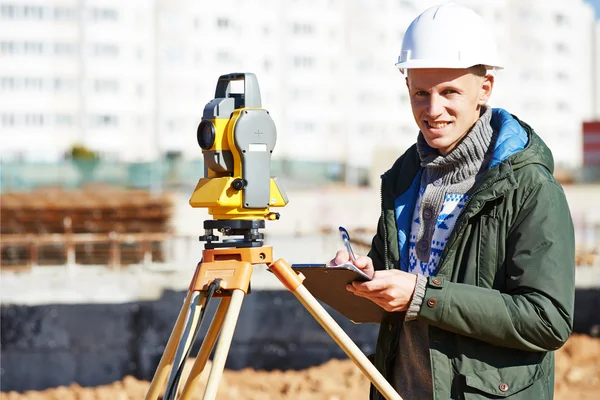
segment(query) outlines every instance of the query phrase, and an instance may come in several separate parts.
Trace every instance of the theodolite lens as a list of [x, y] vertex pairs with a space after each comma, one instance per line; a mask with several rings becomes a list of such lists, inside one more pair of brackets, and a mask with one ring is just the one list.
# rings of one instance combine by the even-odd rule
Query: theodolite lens
[[197, 140], [200, 147], [204, 150], [209, 150], [213, 147], [215, 140], [216, 134], [214, 125], [210, 121], [206, 120], [202, 120], [198, 127], [197, 132]]

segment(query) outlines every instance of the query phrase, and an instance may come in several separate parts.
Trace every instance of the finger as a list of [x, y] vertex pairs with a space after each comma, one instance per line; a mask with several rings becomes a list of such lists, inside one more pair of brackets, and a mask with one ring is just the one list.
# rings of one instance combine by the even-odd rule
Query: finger
[[380, 292], [386, 290], [389, 286], [389, 282], [387, 279], [379, 278], [375, 278], [370, 281], [362, 282], [356, 281], [352, 283], [357, 292], [372, 292], [370, 293]]
[[330, 263], [330, 265], [339, 265], [350, 260], [349, 253], [345, 250], [338, 250], [335, 257]]
[[347, 290], [353, 293], [358, 296], [369, 299], [370, 300], [379, 305], [382, 306], [389, 303], [390, 301], [390, 297], [388, 296], [384, 296], [371, 292], [357, 292], [355, 288], [351, 285], [350, 284], [346, 286]]
[[370, 258], [365, 256], [360, 256], [354, 261], [354, 265], [355, 265], [360, 268], [368, 267], [372, 262]]
[[372, 260], [370, 257], [364, 256], [359, 256], [353, 263], [355, 266], [362, 270], [366, 270], [373, 269], [373, 265]]

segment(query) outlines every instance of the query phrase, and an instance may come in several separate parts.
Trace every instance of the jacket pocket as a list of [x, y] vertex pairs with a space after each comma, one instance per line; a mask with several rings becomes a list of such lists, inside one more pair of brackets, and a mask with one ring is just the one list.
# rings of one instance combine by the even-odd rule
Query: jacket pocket
[[528, 399], [533, 399], [540, 400], [545, 398], [542, 382], [534, 388], [533, 386], [543, 375], [543, 371], [540, 365], [528, 365], [526, 366], [515, 366], [496, 369], [488, 369], [481, 371], [474, 372], [464, 375], [465, 381], [464, 399], [469, 400], [495, 398]]
[[480, 227], [478, 245], [478, 258], [477, 263], [478, 267], [476, 276], [477, 282], [477, 286], [489, 288], [494, 287], [499, 265], [498, 260], [499, 245], [498, 219], [487, 215], [483, 215], [480, 220]]

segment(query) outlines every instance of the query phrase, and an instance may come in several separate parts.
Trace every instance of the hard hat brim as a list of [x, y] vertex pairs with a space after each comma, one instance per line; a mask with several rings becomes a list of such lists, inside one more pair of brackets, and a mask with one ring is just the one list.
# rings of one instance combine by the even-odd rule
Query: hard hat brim
[[496, 62], [487, 63], [479, 61], [476, 62], [457, 60], [453, 62], [446, 60], [430, 60], [424, 59], [414, 60], [415, 59], [396, 63], [395, 66], [404, 74], [404, 70], [413, 69], [427, 69], [431, 68], [450, 69], [464, 69], [479, 65], [484, 65], [489, 70], [498, 70], [505, 69]]

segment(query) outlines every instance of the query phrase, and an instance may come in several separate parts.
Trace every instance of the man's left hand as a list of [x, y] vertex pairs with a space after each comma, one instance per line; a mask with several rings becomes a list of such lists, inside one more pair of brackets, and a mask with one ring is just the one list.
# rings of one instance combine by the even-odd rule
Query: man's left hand
[[369, 299], [377, 304], [388, 312], [393, 312], [406, 311], [409, 307], [416, 285], [417, 275], [398, 270], [375, 271], [372, 281], [364, 282], [360, 282], [356, 281], [351, 284], [347, 285], [347, 290], [355, 294]]

